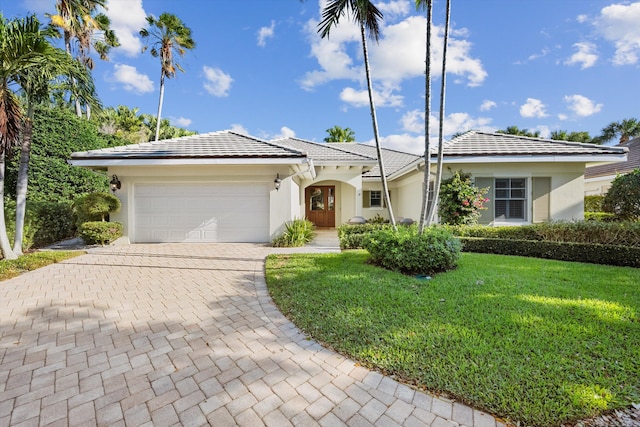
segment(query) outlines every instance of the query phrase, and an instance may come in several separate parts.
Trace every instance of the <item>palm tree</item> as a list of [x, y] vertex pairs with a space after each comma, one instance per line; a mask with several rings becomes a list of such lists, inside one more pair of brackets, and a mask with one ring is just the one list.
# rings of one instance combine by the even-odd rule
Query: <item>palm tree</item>
[[151, 15], [146, 18], [149, 27], [141, 30], [140, 34], [142, 38], [151, 42], [143, 48], [143, 52], [150, 47], [150, 52], [153, 57], [159, 57], [161, 64], [160, 90], [155, 137], [156, 142], [159, 139], [162, 107], [163, 103], [165, 78], [173, 78], [176, 74], [176, 70], [184, 71], [180, 64], [174, 59], [174, 52], [182, 58], [187, 50], [195, 48], [195, 42], [191, 36], [191, 29], [184, 24], [179, 18], [172, 14], [166, 13], [162, 13], [158, 19]]
[[[63, 33], [65, 48], [68, 54], [72, 57], [72, 40], [76, 39], [78, 43], [78, 59], [91, 69], [93, 65], [88, 56], [92, 44], [103, 60], [107, 58], [106, 54], [111, 47], [119, 45], [113, 31], [109, 30], [109, 21], [105, 14], [95, 14], [98, 8], [106, 8], [107, 0], [57, 0], [56, 7], [58, 14], [54, 15], [48, 15], [51, 21], [51, 26], [60, 29]], [[79, 98], [80, 94], [72, 90], [72, 95], [75, 99], [75, 109], [78, 116], [82, 116], [81, 104]], [[95, 31], [101, 32], [104, 36], [95, 40], [93, 36]], [[91, 114], [89, 108], [87, 116]]]
[[349, 127], [345, 128], [341, 128], [341, 127], [337, 125], [327, 130], [328, 136], [324, 138], [324, 142], [351, 142], [355, 141], [355, 132], [351, 129]]
[[628, 118], [618, 122], [613, 122], [602, 129], [602, 134], [599, 139], [603, 142], [607, 142], [616, 137], [619, 137], [619, 143], [622, 144], [627, 142], [631, 139], [640, 135], [640, 120], [633, 118]]
[[387, 181], [379, 138], [378, 126], [374, 101], [367, 45], [367, 31], [370, 38], [378, 42], [380, 34], [379, 22], [383, 17], [382, 12], [369, 0], [329, 0], [322, 12], [322, 19], [318, 26], [318, 30], [322, 38], [328, 37], [334, 25], [337, 25], [340, 19], [347, 14], [350, 14], [360, 29], [365, 69], [374, 137], [376, 148], [381, 178], [383, 195], [387, 206], [390, 222], [395, 230], [396, 223], [389, 195]]
[[416, 9], [425, 8], [427, 14], [426, 33], [425, 77], [425, 119], [424, 130], [425, 134], [424, 147], [424, 157], [425, 167], [423, 181], [423, 194], [421, 210], [419, 221], [419, 232], [421, 235], [424, 231], [427, 215], [429, 197], [430, 175], [430, 126], [431, 104], [431, 34], [433, 17], [432, 8], [432, 0], [416, 0]]
[[[427, 214], [426, 223], [430, 224], [432, 220], [438, 201], [440, 191], [440, 187], [442, 179], [443, 159], [443, 153], [444, 143], [443, 139], [445, 111], [446, 70], [446, 60], [449, 34], [450, 18], [451, 0], [446, 0], [446, 6], [445, 29], [443, 43], [443, 51], [441, 77], [440, 99], [439, 118], [439, 133], [436, 177], [434, 187], [434, 193], [433, 200], [429, 207]], [[425, 174], [430, 172], [425, 169]]]
[[522, 136], [536, 138], [540, 137], [540, 131], [536, 131], [532, 132], [528, 131], [528, 129], [521, 129], [517, 127], [519, 126], [510, 126], [505, 129], [496, 131], [496, 133], [499, 133], [511, 135]]
[[30, 67], [15, 72], [12, 78], [20, 87], [26, 98], [27, 112], [24, 122], [16, 191], [16, 220], [15, 235], [13, 251], [18, 256], [22, 254], [22, 244], [26, 206], [26, 199], [28, 184], [28, 173], [32, 140], [35, 105], [40, 102], [49, 99], [49, 84], [63, 75], [72, 77], [75, 82], [78, 92], [82, 93], [83, 99], [89, 99], [96, 105], [95, 89], [89, 72], [78, 62], [69, 57], [65, 51], [53, 47], [46, 38], [51, 34], [46, 31], [41, 31], [40, 24], [34, 14], [24, 19], [16, 20], [15, 24], [25, 39], [24, 48], [43, 59], [39, 67]]
[[575, 142], [588, 143], [593, 142], [593, 140], [590, 136], [588, 132], [584, 131], [578, 132], [568, 132], [565, 130], [559, 130], [557, 131], [553, 131], [550, 136], [550, 139], [555, 140]]

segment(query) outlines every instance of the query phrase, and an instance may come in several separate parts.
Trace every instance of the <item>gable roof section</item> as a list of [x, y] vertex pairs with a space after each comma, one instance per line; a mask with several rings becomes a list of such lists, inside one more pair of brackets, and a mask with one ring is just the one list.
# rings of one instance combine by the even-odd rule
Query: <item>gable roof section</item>
[[230, 131], [221, 131], [151, 142], [81, 152], [75, 152], [71, 154], [71, 164], [79, 166], [99, 166], [137, 164], [196, 164], [219, 163], [237, 164], [246, 163], [303, 163], [307, 158], [306, 154], [293, 148]]
[[[414, 161], [419, 160], [422, 156], [384, 148], [382, 148], [382, 152], [386, 175], [388, 176], [395, 173]], [[377, 152], [375, 146], [358, 143], [328, 143], [327, 145], [334, 147], [337, 146], [343, 150], [367, 156], [373, 158], [376, 162], [374, 167], [369, 171], [363, 174], [363, 178], [380, 178], [380, 171], [377, 160]]]
[[[505, 134], [474, 131], [470, 131], [445, 143], [444, 150], [445, 157], [494, 156], [585, 156], [618, 155], [623, 154], [627, 151], [621, 147], [613, 147], [573, 142], [536, 138]], [[599, 161], [598, 158], [592, 161]]]
[[342, 149], [339, 144], [320, 143], [304, 140], [297, 138], [283, 138], [272, 141], [282, 145], [288, 146], [305, 153], [313, 160], [316, 165], [341, 163], [350, 164], [363, 164], [372, 166], [377, 163], [377, 158], [365, 154], [361, 154], [354, 152]]
[[617, 145], [617, 147], [624, 147], [628, 148], [628, 158], [626, 162], [614, 163], [587, 167], [585, 171], [585, 178], [592, 178], [606, 176], [614, 176], [618, 174], [624, 174], [629, 173], [638, 168], [640, 168], [640, 137], [639, 137], [622, 144]]

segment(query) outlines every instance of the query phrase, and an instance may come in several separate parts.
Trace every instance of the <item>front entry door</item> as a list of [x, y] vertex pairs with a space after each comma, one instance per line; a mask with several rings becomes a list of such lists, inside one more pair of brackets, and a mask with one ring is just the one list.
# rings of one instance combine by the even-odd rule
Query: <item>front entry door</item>
[[317, 226], [315, 227], [335, 227], [335, 186], [311, 186], [306, 189], [306, 218]]

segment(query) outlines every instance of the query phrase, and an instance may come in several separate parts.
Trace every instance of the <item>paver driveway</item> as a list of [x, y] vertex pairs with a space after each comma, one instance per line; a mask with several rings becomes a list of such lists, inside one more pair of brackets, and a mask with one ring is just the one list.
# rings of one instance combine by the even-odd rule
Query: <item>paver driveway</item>
[[110, 247], [29, 273], [0, 284], [0, 426], [16, 425], [158, 425], [278, 425], [427, 425], [438, 426], [455, 425], [496, 426], [494, 418], [459, 404], [424, 394], [362, 367], [308, 339], [276, 309], [266, 291], [263, 272], [265, 255], [273, 249], [256, 244], [160, 244]]

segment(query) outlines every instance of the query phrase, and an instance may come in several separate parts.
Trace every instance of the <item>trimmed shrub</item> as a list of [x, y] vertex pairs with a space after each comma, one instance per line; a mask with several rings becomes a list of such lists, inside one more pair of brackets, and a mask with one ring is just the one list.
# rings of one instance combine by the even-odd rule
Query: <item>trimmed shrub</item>
[[365, 224], [343, 224], [338, 229], [338, 234], [341, 249], [359, 249], [364, 248], [363, 243], [366, 236], [370, 233], [375, 231], [387, 229], [391, 230], [392, 228], [391, 224], [373, 223], [369, 223]]
[[613, 181], [611, 187], [605, 196], [603, 204], [603, 211], [615, 214], [620, 220], [637, 221], [640, 219], [640, 168], [625, 175], [619, 175]]
[[274, 239], [272, 243], [273, 247], [298, 247], [303, 246], [313, 240], [315, 227], [313, 223], [305, 219], [296, 219], [296, 220], [285, 223], [285, 229], [282, 234]]
[[640, 247], [631, 247], [616, 245], [608, 245], [581, 243], [541, 241], [528, 241], [503, 239], [471, 238], [463, 237], [462, 241], [463, 251], [467, 252], [488, 253], [504, 255], [512, 255], [569, 261], [621, 266], [640, 267]]
[[586, 221], [593, 221], [610, 222], [615, 220], [615, 215], [611, 213], [603, 212], [585, 212], [584, 215]]
[[603, 195], [591, 195], [584, 197], [584, 209], [585, 213], [590, 212], [603, 212], [603, 204], [605, 196]]
[[457, 266], [461, 247], [460, 241], [448, 231], [440, 228], [428, 228], [423, 234], [419, 234], [416, 227], [401, 227], [396, 231], [389, 229], [380, 230], [369, 233], [364, 242], [364, 247], [371, 255], [371, 262], [389, 270], [401, 272], [407, 274], [430, 274], [453, 269]]
[[105, 221], [109, 214], [116, 212], [120, 209], [121, 205], [120, 200], [115, 195], [104, 192], [95, 192], [80, 197], [75, 200], [73, 204], [74, 211], [76, 215], [78, 224], [94, 221]]
[[78, 231], [80, 236], [86, 244], [97, 244], [104, 245], [109, 244], [122, 236], [123, 230], [123, 225], [118, 222], [91, 221], [81, 224]]
[[455, 236], [464, 237], [500, 238], [508, 239], [529, 240], [541, 240], [532, 226], [497, 226], [475, 225], [463, 226], [465, 225], [453, 226], [444, 225], [442, 226], [438, 226], [450, 230]]

